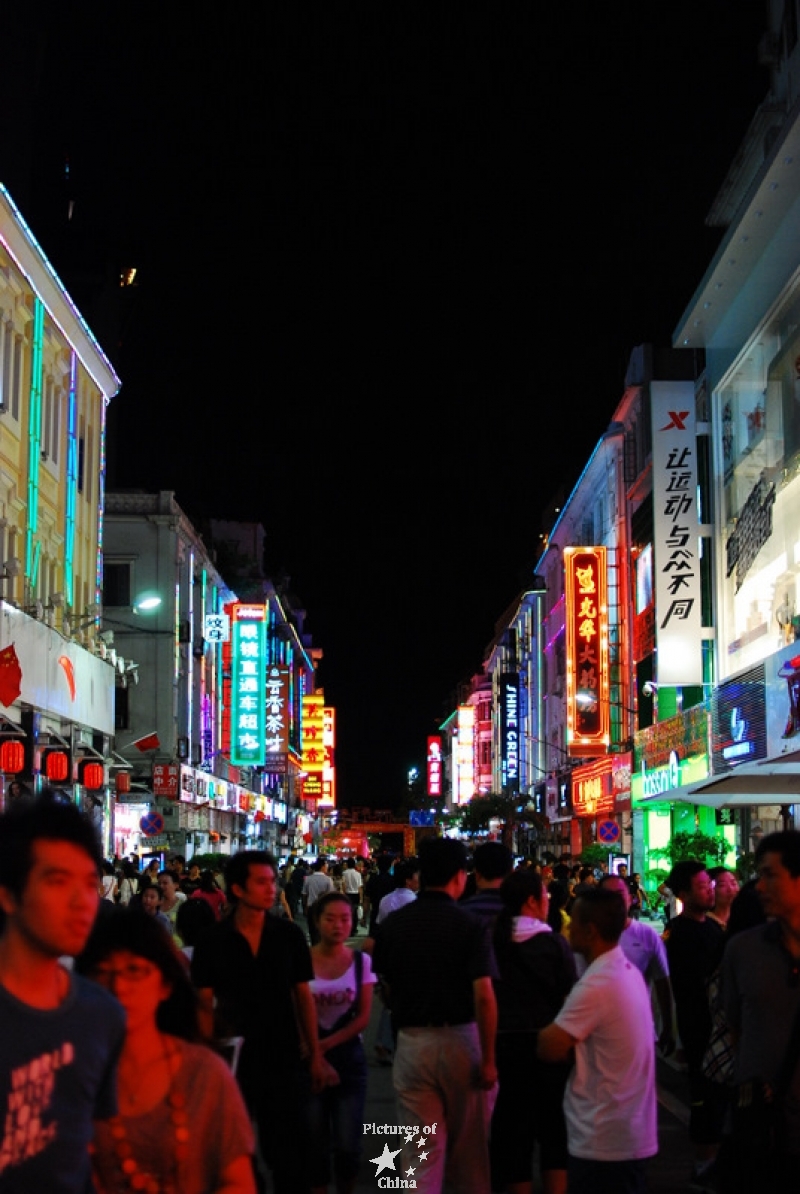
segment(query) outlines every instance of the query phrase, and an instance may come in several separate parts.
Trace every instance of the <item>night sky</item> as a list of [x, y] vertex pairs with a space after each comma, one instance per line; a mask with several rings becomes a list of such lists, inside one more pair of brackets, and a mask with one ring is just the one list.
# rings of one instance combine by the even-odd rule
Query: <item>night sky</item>
[[[6, 117], [19, 119], [0, 143], [0, 174], [124, 379], [110, 412], [112, 486], [173, 490], [189, 516], [260, 520], [267, 529], [267, 566], [286, 575], [324, 657], [319, 676], [339, 715], [340, 802], [386, 806], [400, 793], [409, 765], [423, 763], [426, 736], [453, 706], [455, 685], [477, 672], [498, 618], [531, 578], [543, 510], [560, 484], [570, 489], [620, 398], [629, 351], [644, 340], [667, 344], [720, 238], [703, 221], [769, 79], [757, 60], [763, 6], [726, 0], [595, 3], [376, 3], [156, 6], [116, 1], [9, 13]], [[113, 282], [130, 265], [138, 268], [136, 288], [120, 294]]]

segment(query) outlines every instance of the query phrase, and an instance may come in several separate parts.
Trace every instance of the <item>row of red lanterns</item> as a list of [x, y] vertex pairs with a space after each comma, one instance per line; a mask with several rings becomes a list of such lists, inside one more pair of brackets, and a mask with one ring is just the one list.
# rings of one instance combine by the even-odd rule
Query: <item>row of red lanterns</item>
[[[7, 739], [0, 744], [0, 772], [8, 774], [17, 774], [24, 769], [25, 762], [25, 752], [23, 743], [17, 739]], [[48, 781], [60, 784], [68, 779], [70, 767], [70, 760], [67, 751], [49, 750], [44, 757], [44, 773]], [[105, 778], [105, 770], [101, 762], [81, 761], [79, 769], [80, 783], [89, 790], [98, 790], [104, 786]], [[128, 772], [119, 772], [116, 777], [116, 790], [121, 793], [128, 792], [130, 788], [130, 776]]]

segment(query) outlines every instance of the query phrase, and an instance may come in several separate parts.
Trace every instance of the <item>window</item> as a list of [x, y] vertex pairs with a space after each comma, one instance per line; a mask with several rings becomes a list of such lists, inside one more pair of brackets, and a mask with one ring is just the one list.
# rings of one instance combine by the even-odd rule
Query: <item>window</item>
[[104, 560], [103, 605], [110, 607], [129, 607], [131, 603], [131, 578], [132, 566], [130, 561], [114, 561]]
[[115, 731], [125, 731], [130, 728], [129, 723], [130, 719], [129, 708], [129, 688], [120, 686], [115, 688], [115, 711], [114, 715], [115, 727]]

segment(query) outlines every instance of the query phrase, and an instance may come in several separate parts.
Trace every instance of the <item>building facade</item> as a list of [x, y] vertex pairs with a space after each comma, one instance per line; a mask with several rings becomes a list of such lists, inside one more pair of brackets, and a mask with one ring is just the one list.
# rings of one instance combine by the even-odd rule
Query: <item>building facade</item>
[[[119, 378], [50, 265], [7, 191], [0, 185], [0, 578], [2, 606], [0, 621], [0, 670], [5, 682], [0, 693], [0, 743], [22, 743], [24, 765], [3, 775], [4, 798], [35, 791], [47, 780], [70, 790], [106, 830], [109, 824], [108, 766], [114, 729], [114, 670], [99, 651], [95, 617], [101, 592], [106, 406], [119, 389]], [[9, 749], [5, 762], [11, 764], [15, 751]]]

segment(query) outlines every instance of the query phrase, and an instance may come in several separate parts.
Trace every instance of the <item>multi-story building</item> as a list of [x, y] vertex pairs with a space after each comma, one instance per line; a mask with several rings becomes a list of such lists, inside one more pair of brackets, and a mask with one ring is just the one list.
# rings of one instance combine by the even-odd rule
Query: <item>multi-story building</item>
[[[117, 756], [131, 771], [130, 791], [118, 793], [115, 822], [117, 852], [171, 849], [191, 854], [212, 850], [225, 853], [244, 846], [258, 846], [280, 852], [302, 847], [316, 808], [306, 809], [300, 783], [302, 699], [312, 691], [316, 654], [303, 633], [303, 611], [296, 612], [263, 574], [263, 528], [250, 524], [213, 523], [207, 543], [168, 490], [157, 493], [111, 493], [107, 495], [102, 643], [117, 664], [121, 675], [116, 704]], [[164, 821], [164, 832], [142, 836], [140, 818], [152, 806]]]
[[[775, 757], [800, 747], [800, 340], [800, 54], [797, 3], [767, 5], [768, 29], [761, 46], [762, 60], [770, 67], [770, 90], [755, 115], [709, 215], [708, 223], [725, 229], [723, 239], [675, 331], [675, 345], [704, 348], [712, 434], [716, 688], [712, 721], [712, 770], [716, 775], [760, 758]], [[777, 820], [777, 808], [761, 810], [756, 831], [747, 811], [740, 822], [740, 847], [747, 852], [767, 821]]]
[[[38, 789], [44, 778], [68, 787], [108, 827], [107, 769], [113, 732], [114, 669], [97, 654], [96, 612], [100, 593], [106, 406], [119, 388], [119, 379], [50, 265], [7, 191], [0, 185], [0, 583], [3, 597], [0, 624], [0, 743], [8, 743], [3, 765], [5, 794]], [[20, 755], [12, 746], [19, 740], [25, 757], [19, 770]]]

